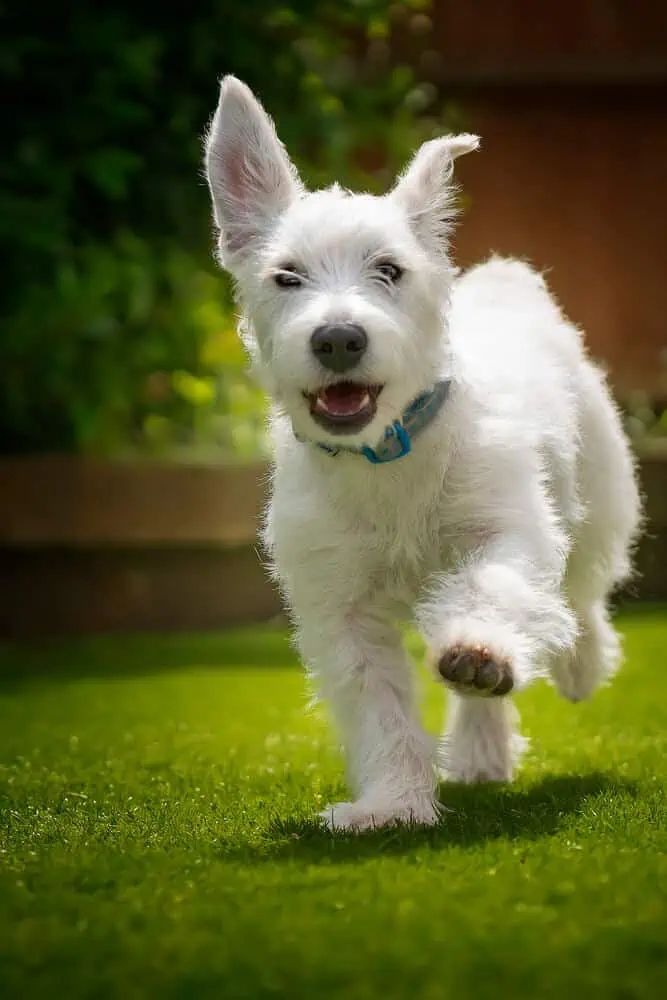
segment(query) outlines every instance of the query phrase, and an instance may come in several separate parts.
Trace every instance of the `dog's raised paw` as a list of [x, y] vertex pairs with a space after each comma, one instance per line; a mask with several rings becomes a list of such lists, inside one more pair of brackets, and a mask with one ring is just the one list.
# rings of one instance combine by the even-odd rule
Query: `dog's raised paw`
[[499, 696], [508, 694], [514, 686], [514, 680], [510, 663], [507, 659], [497, 657], [483, 644], [469, 645], [457, 644], [447, 649], [438, 662], [438, 671], [443, 680], [459, 693]]

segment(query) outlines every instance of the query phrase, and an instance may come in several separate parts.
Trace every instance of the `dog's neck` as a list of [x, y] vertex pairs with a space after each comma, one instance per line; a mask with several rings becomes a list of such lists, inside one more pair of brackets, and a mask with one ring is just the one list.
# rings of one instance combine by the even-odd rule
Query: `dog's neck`
[[333, 457], [341, 453], [357, 454], [373, 464], [383, 464], [395, 461], [408, 455], [412, 451], [413, 442], [425, 428], [429, 426], [438, 414], [449, 396], [452, 379], [443, 379], [436, 382], [432, 388], [416, 397], [405, 409], [400, 420], [395, 421], [386, 428], [382, 439], [375, 449], [365, 446], [359, 448], [333, 445], [317, 442], [307, 442], [296, 434], [297, 440], [315, 447]]

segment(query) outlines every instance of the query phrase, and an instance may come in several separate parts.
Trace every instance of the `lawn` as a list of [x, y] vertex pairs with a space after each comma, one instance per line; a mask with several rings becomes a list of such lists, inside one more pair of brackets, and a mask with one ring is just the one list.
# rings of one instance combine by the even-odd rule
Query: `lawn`
[[[544, 684], [518, 698], [525, 729], [534, 741], [520, 780], [513, 787], [442, 787], [446, 813], [440, 828], [382, 831], [361, 837], [328, 834], [315, 821], [316, 810], [345, 794], [341, 760], [319, 715], [304, 713], [305, 687], [284, 633], [263, 630], [222, 636], [124, 638], [0, 648], [0, 849], [0, 995], [7, 1000], [178, 998], [233, 1000], [237, 998], [377, 998], [511, 1000], [546, 998], [626, 1000], [667, 995], [667, 612], [652, 608], [623, 617], [628, 663], [615, 682], [588, 704], [569, 706]], [[441, 714], [439, 688], [423, 681], [428, 725], [436, 726]]]

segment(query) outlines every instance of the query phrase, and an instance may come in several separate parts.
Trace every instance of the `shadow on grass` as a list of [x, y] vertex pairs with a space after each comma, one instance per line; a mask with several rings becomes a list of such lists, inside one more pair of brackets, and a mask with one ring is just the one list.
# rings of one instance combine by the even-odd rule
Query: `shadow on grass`
[[435, 827], [397, 827], [369, 832], [359, 835], [346, 832], [330, 832], [317, 821], [275, 820], [268, 829], [266, 838], [259, 846], [225, 852], [225, 856], [254, 861], [304, 860], [314, 863], [343, 863], [384, 854], [408, 854], [422, 847], [441, 849], [472, 846], [495, 840], [538, 840], [555, 834], [581, 812], [588, 801], [602, 797], [612, 800], [637, 794], [636, 782], [600, 773], [577, 776], [551, 776], [525, 789], [519, 786], [446, 784], [441, 786], [440, 799], [444, 808], [441, 823]]
[[108, 636], [71, 640], [34, 641], [22, 643], [0, 642], [0, 690], [12, 690], [33, 679], [46, 678], [50, 680], [96, 677], [103, 678], [156, 675], [164, 672], [194, 668], [265, 668], [297, 665], [297, 657], [290, 645], [288, 632], [271, 626], [259, 625], [253, 628], [225, 633], [211, 633], [116, 636]]

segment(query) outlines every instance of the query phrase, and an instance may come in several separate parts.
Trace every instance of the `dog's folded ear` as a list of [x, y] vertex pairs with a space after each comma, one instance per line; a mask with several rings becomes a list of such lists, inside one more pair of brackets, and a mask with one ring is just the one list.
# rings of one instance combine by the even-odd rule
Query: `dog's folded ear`
[[456, 211], [454, 201], [456, 189], [452, 181], [454, 162], [460, 156], [478, 149], [481, 141], [477, 135], [461, 134], [446, 136], [425, 142], [420, 148], [405, 171], [399, 178], [390, 196], [403, 207], [417, 236], [430, 251], [446, 255], [448, 240]]
[[220, 230], [220, 253], [222, 263], [233, 270], [266, 237], [281, 214], [300, 193], [301, 187], [297, 173], [276, 133], [274, 124], [247, 86], [232, 75], [222, 79], [219, 102], [205, 140], [205, 166], [216, 222]]

